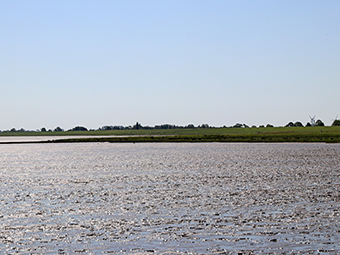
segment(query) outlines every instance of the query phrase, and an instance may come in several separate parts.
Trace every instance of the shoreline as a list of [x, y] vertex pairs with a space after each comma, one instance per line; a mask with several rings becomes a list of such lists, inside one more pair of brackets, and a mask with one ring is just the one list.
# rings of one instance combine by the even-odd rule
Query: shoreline
[[246, 134], [242, 135], [187, 135], [143, 136], [113, 136], [107, 137], [103, 136], [99, 137], [77, 137], [46, 140], [22, 141], [8, 141], [0, 142], [0, 144], [27, 144], [50, 143], [102, 143], [108, 142], [109, 143], [212, 143], [216, 142], [221, 143], [237, 143], [241, 142], [248, 143], [317, 143], [340, 143], [340, 135], [320, 134]]

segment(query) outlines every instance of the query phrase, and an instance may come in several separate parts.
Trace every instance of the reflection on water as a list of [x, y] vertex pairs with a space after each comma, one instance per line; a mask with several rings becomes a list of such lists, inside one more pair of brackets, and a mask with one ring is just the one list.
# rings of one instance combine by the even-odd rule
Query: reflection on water
[[148, 253], [155, 252], [159, 254], [198, 253], [219, 254], [224, 252], [263, 253], [315, 252], [323, 253], [340, 252], [339, 202], [340, 198], [340, 145], [320, 144], [109, 144], [21, 144], [0, 146], [0, 203], [0, 253], [114, 253]]

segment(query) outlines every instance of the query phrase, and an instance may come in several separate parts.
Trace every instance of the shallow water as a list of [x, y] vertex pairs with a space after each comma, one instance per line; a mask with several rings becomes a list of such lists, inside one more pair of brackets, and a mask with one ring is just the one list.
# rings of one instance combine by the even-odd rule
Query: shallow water
[[0, 146], [0, 204], [0, 254], [28, 253], [59, 254], [87, 253], [98, 254], [114, 253], [200, 254], [269, 253], [340, 253], [340, 145], [335, 144], [130, 144], [87, 143], [83, 144], [21, 144]]

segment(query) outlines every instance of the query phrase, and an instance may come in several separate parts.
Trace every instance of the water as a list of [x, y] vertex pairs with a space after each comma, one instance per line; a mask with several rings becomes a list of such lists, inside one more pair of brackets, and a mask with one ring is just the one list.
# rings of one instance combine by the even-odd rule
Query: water
[[0, 254], [7, 254], [64, 254], [84, 253], [101, 254], [152, 254], [195, 254], [306, 253], [340, 253], [340, 145], [335, 144], [129, 144], [87, 143], [83, 144], [21, 144], [0, 146], [0, 204]]

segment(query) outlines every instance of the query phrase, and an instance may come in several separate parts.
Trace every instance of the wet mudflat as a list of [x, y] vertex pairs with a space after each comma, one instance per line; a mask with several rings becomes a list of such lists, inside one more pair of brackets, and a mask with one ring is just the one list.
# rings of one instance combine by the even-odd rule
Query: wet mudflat
[[340, 145], [335, 144], [123, 144], [21, 144], [0, 146], [0, 254], [71, 254], [78, 253], [107, 254], [232, 254], [236, 253], [251, 254], [311, 253], [319, 254], [340, 253]]

